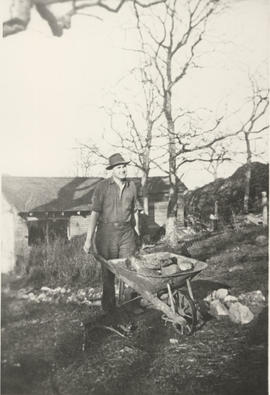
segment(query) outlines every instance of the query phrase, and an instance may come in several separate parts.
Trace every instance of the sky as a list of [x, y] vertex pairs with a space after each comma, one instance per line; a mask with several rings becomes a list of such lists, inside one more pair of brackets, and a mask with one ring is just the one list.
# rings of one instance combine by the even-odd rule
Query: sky
[[[120, 81], [127, 75], [137, 62], [136, 53], [124, 49], [132, 45], [132, 37], [129, 31], [122, 27], [129, 25], [130, 13], [124, 8], [119, 14], [103, 13], [102, 20], [84, 16], [78, 16], [72, 19], [72, 27], [60, 38], [53, 37], [46, 23], [34, 11], [27, 31], [2, 39], [0, 45], [0, 88], [1, 150], [0, 167], [1, 173], [23, 176], [75, 176], [76, 148], [79, 141], [84, 142], [90, 139], [99, 142], [106, 125], [102, 108], [110, 91], [116, 92]], [[217, 51], [210, 54], [204, 69], [183, 84], [181, 93], [189, 105], [213, 107], [229, 96], [231, 102], [240, 103], [247, 96], [247, 71], [255, 72], [269, 56], [269, 6], [267, 0], [240, 0], [232, 8], [212, 24], [212, 34], [230, 41], [229, 45], [217, 45]], [[210, 175], [201, 170], [201, 165], [196, 165], [187, 170], [182, 180], [191, 188], [211, 181]], [[228, 176], [240, 165], [235, 163], [223, 167], [221, 176]], [[6, 18], [8, 14], [8, 6], [3, 10]]]

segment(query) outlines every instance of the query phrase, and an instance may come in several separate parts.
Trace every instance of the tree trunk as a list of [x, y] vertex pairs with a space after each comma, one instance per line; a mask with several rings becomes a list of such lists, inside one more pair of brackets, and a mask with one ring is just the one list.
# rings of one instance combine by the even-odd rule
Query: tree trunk
[[172, 116], [171, 99], [171, 91], [168, 89], [164, 97], [164, 106], [167, 123], [169, 154], [169, 181], [170, 183], [169, 198], [167, 214], [166, 231], [166, 238], [167, 242], [170, 246], [175, 248], [177, 245], [177, 212], [178, 190], [178, 182], [176, 172], [176, 148], [175, 135], [174, 124]]
[[262, 194], [262, 209], [263, 221], [263, 225], [265, 228], [268, 224], [268, 211], [267, 202], [268, 204], [267, 196], [267, 192], [263, 191]]
[[143, 232], [146, 234], [148, 234], [149, 216], [149, 206], [148, 187], [148, 172], [144, 171], [141, 178], [142, 195], [143, 203], [143, 208], [144, 212], [143, 217], [143, 228], [144, 226]]
[[249, 204], [250, 186], [251, 170], [251, 166], [248, 162], [245, 175], [245, 184], [244, 201], [244, 213], [247, 214], [249, 209]]
[[169, 199], [167, 212], [166, 233], [166, 239], [168, 243], [169, 244], [173, 247], [177, 247], [177, 205], [178, 189], [177, 182], [176, 178], [174, 174], [170, 174], [170, 186]]
[[216, 167], [213, 171], [213, 175], [214, 181], [216, 181], [218, 177], [218, 172]]
[[247, 132], [245, 132], [245, 137], [247, 153], [247, 159], [245, 177], [245, 181], [244, 200], [244, 205], [243, 210], [244, 208], [244, 213], [247, 214], [248, 213], [249, 205], [250, 189], [251, 169], [251, 162], [252, 156], [249, 138], [249, 133]]
[[150, 167], [150, 154], [152, 142], [152, 135], [153, 123], [150, 116], [149, 111], [147, 114], [147, 129], [146, 144], [145, 149], [143, 155], [143, 171], [141, 179], [142, 193], [145, 222], [144, 224], [145, 228], [145, 232], [148, 233], [149, 217], [149, 202], [148, 187], [148, 183]]
[[148, 217], [149, 213], [149, 200], [148, 195], [144, 195], [146, 196], [143, 196], [143, 207], [145, 215], [147, 215]]

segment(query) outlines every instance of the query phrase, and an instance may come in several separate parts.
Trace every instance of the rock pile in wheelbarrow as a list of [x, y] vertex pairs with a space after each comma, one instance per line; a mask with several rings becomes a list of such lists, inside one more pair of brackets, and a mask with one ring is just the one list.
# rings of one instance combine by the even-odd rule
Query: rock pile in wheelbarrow
[[127, 259], [126, 264], [129, 269], [135, 271], [139, 273], [149, 274], [153, 273], [156, 275], [169, 276], [181, 272], [191, 271], [195, 268], [192, 262], [179, 260], [176, 256], [172, 256], [168, 253], [160, 257], [159, 254], [143, 255], [137, 255]]

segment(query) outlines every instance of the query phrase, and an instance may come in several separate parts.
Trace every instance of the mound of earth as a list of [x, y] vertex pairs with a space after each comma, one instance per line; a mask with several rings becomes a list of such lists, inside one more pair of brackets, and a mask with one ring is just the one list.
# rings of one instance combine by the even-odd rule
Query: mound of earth
[[[200, 218], [204, 222], [208, 222], [210, 214], [214, 214], [214, 210], [215, 202], [218, 202], [219, 215], [225, 222], [229, 222], [233, 211], [236, 215], [242, 213], [244, 202], [245, 180], [247, 166], [245, 165], [236, 170], [234, 174], [226, 179], [220, 178], [215, 181], [193, 191], [189, 191], [185, 196], [185, 206], [187, 214], [190, 214]], [[257, 162], [253, 162], [251, 168], [250, 190], [249, 211], [256, 213], [261, 211], [261, 196], [262, 191], [268, 191], [269, 185], [269, 165]]]

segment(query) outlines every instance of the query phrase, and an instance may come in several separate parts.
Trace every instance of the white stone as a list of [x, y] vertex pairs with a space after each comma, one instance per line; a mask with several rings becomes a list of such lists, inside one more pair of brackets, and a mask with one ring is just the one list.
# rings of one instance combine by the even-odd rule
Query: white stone
[[179, 339], [171, 338], [170, 339], [170, 344], [178, 344], [179, 343], [178, 340]]
[[240, 294], [238, 298], [240, 300], [252, 304], [261, 303], [265, 302], [265, 297], [260, 290], [256, 290], [258, 291], [253, 291], [245, 293]]
[[51, 288], [44, 286], [42, 288], [41, 286], [41, 291], [44, 292], [50, 292], [53, 290]]
[[253, 313], [250, 311], [248, 307], [244, 305], [239, 302], [235, 302], [230, 305], [229, 312], [229, 316], [232, 321], [236, 323], [245, 324], [246, 324], [252, 321], [254, 317]]
[[101, 306], [101, 301], [99, 300], [94, 300], [96, 301], [92, 301], [91, 304], [93, 306]]
[[44, 293], [40, 293], [42, 294], [39, 294], [37, 298], [40, 302], [44, 302], [47, 301], [47, 297], [48, 298], [46, 294]]
[[92, 302], [88, 300], [85, 299], [83, 302], [80, 303], [90, 306], [92, 305]]
[[229, 294], [228, 289], [221, 288], [217, 290], [216, 290], [215, 294], [215, 298], [220, 300], [224, 300], [225, 297]]
[[212, 301], [217, 300], [223, 300], [228, 294], [229, 293], [227, 289], [219, 288], [221, 289], [215, 290], [205, 298], [204, 297], [204, 301], [205, 301], [209, 303]]
[[209, 311], [210, 314], [216, 317], [221, 316], [227, 316], [228, 314], [228, 310], [224, 304], [219, 300], [214, 300], [210, 302]]
[[74, 294], [70, 295], [67, 299], [67, 303], [74, 303], [78, 301], [76, 296]]
[[205, 301], [209, 303], [213, 300], [213, 295], [211, 294], [213, 293], [209, 294], [204, 298], [204, 302]]
[[168, 298], [168, 293], [162, 293], [164, 294], [160, 295], [160, 299], [163, 300], [167, 300]]
[[79, 291], [78, 289], [77, 296], [78, 298], [83, 299], [85, 298], [86, 294], [86, 292], [84, 290], [80, 289]]
[[174, 274], [177, 274], [175, 273], [179, 272], [179, 268], [177, 264], [173, 264], [165, 267], [162, 267], [162, 275], [167, 276]]
[[53, 297], [49, 296], [49, 298], [48, 296], [46, 302], [49, 303], [50, 303], [54, 302]]
[[233, 303], [238, 302], [238, 298], [234, 296], [231, 295], [227, 295], [224, 299], [224, 303], [228, 308], [232, 302]]
[[230, 268], [229, 269], [228, 271], [230, 272], [239, 271], [244, 269], [243, 265], [236, 265]]
[[119, 351], [122, 353], [126, 352], [129, 353], [134, 353], [134, 349], [130, 348], [132, 347], [125, 346], [124, 348]]
[[58, 293], [58, 289], [56, 287], [55, 289], [53, 288], [51, 289], [49, 289], [51, 290], [47, 292], [51, 295], [56, 295]]
[[193, 264], [190, 262], [178, 262], [178, 266], [180, 269], [180, 270], [184, 271], [193, 270]]
[[216, 290], [214, 290], [211, 294], [211, 299], [213, 300], [217, 299], [216, 296]]

